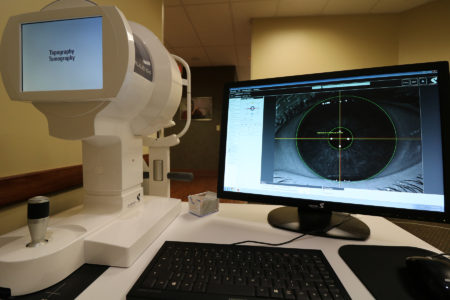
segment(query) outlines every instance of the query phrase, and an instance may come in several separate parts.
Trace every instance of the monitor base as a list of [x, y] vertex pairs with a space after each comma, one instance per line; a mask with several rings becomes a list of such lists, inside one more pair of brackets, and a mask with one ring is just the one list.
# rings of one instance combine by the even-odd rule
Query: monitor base
[[327, 211], [302, 209], [295, 207], [281, 207], [271, 211], [268, 216], [268, 223], [274, 227], [286, 230], [313, 235], [335, 238], [354, 240], [366, 240], [370, 234], [370, 229], [365, 223], [354, 217], [348, 214]]

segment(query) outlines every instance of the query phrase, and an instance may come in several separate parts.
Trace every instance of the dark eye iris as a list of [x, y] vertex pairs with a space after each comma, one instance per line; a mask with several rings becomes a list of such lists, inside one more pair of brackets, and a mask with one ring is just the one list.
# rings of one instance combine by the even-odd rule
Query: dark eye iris
[[298, 126], [296, 138], [298, 151], [305, 164], [321, 177], [331, 180], [342, 181], [356, 181], [368, 179], [379, 173], [389, 164], [395, 153], [396, 147], [396, 130], [388, 114], [379, 106], [368, 99], [348, 95], [339, 95], [320, 102], [310, 109], [305, 115]]
[[[308, 100], [300, 95], [278, 96], [277, 103], [289, 101], [290, 105], [277, 105], [277, 113], [278, 119], [275, 146], [275, 157], [274, 161], [275, 175], [274, 182], [297, 185], [323, 185], [323, 178], [327, 179], [328, 185], [335, 187], [362, 187], [370, 189], [423, 192], [422, 170], [420, 165], [421, 159], [420, 119], [418, 93], [408, 92], [399, 88], [386, 90], [367, 95], [362, 92], [355, 92], [343, 94], [336, 92], [309, 95]], [[294, 108], [297, 103], [299, 108]]]

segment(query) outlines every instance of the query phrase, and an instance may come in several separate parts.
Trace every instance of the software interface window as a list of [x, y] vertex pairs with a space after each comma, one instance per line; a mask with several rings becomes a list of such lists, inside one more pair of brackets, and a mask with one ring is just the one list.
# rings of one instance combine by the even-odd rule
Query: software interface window
[[444, 211], [443, 180], [438, 86], [437, 71], [419, 71], [415, 72], [394, 73], [252, 86], [231, 88], [229, 99], [225, 172], [225, 190], [247, 193], [262, 193], [268, 195], [331, 201], [347, 203], [432, 211]]

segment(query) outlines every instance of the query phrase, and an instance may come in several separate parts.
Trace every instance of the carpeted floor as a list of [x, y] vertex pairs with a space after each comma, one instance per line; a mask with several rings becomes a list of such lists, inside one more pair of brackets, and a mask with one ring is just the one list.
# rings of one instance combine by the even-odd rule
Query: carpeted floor
[[388, 219], [402, 228], [411, 233], [442, 251], [444, 253], [450, 253], [450, 224], [446, 224], [430, 222], [424, 222], [411, 220], [397, 219]]

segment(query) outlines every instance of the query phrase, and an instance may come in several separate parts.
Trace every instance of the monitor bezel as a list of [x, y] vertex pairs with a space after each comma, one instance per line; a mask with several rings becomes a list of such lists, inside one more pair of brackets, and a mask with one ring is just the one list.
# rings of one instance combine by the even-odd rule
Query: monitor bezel
[[[1, 62], [2, 74], [5, 86], [11, 99], [21, 101], [46, 102], [96, 101], [112, 99], [116, 97], [124, 83], [126, 74], [131, 70], [131, 63], [133, 51], [133, 41], [129, 34], [129, 26], [121, 13], [115, 6], [91, 6], [89, 7], [78, 7], [67, 9], [56, 9], [18, 15], [10, 18], [5, 29], [2, 41], [2, 55]], [[22, 91], [22, 39], [21, 32], [23, 24], [80, 19], [93, 17], [102, 17], [103, 87], [99, 89], [63, 90], [45, 91]]]
[[[444, 138], [449, 132], [449, 122], [446, 118], [450, 113], [450, 106], [448, 102], [450, 94], [449, 65], [446, 61], [435, 62], [379, 67], [310, 74], [253, 80], [227, 83], [224, 89], [224, 100], [222, 106], [222, 113], [217, 193], [219, 198], [222, 198], [268, 204], [299, 207], [301, 209], [315, 209], [327, 211], [345, 212], [355, 214], [374, 215], [378, 216], [450, 223], [450, 200], [449, 196], [450, 186], [449, 178], [450, 162], [446, 154], [450, 147], [449, 141]], [[442, 147], [444, 190], [444, 212], [437, 212], [365, 205], [350, 204], [300, 198], [281, 197], [228, 191], [224, 191], [224, 179], [226, 148], [227, 126], [229, 95], [230, 88], [283, 83], [290, 82], [329, 79], [341, 77], [374, 75], [383, 73], [402, 72], [421, 71], [424, 70], [438, 70], [439, 84]]]

